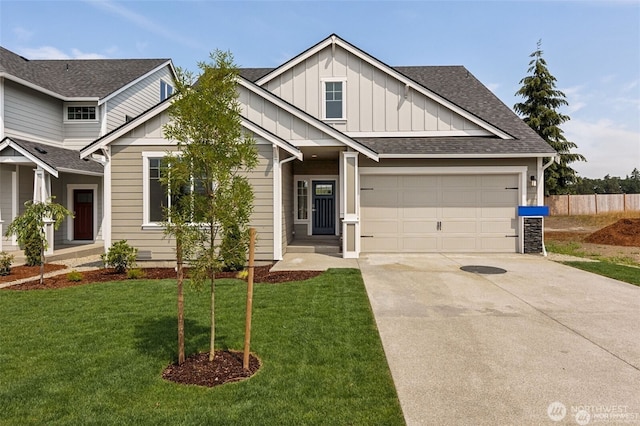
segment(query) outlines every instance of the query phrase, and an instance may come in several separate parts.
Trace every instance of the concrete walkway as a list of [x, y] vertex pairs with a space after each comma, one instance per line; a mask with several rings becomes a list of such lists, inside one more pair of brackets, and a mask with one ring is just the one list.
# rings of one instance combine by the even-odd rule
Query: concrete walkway
[[[360, 259], [359, 263], [404, 414], [408, 425], [578, 424], [599, 422], [640, 424], [640, 288], [568, 267], [537, 256], [515, 255], [369, 255]], [[485, 275], [461, 271], [463, 265], [491, 266], [506, 269], [505, 274]]]

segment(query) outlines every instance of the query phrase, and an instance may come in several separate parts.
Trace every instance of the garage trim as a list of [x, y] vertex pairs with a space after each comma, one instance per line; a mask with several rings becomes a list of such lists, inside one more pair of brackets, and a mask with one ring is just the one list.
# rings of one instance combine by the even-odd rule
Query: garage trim
[[[459, 167], [361, 167], [359, 170], [360, 175], [473, 175], [495, 175], [514, 174], [518, 175], [519, 186], [518, 191], [519, 205], [526, 205], [526, 187], [527, 166], [461, 166]], [[518, 245], [519, 253], [524, 253], [524, 248], [523, 227], [522, 220], [517, 220]], [[356, 238], [359, 242], [361, 237], [360, 227], [357, 227], [357, 233]], [[360, 188], [358, 187], [357, 195], [358, 199], [358, 205], [360, 205]]]

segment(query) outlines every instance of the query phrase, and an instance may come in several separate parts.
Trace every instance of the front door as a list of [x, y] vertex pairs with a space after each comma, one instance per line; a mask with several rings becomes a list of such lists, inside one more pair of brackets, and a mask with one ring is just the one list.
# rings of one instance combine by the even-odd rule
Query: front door
[[312, 184], [312, 235], [335, 235], [335, 181], [313, 181]]
[[73, 189], [73, 195], [74, 217], [73, 221], [74, 227], [74, 240], [93, 240], [93, 190], [89, 189]]

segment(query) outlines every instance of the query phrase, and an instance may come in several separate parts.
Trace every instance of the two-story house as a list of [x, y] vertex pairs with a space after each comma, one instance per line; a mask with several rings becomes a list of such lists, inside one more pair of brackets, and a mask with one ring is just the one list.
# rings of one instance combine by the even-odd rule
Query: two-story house
[[[171, 95], [176, 73], [170, 59], [78, 60], [28, 60], [0, 46], [0, 229], [23, 211], [25, 202], [46, 200], [52, 197], [75, 213], [55, 232], [48, 226], [49, 253], [63, 245], [100, 241], [104, 233], [104, 196], [110, 192], [104, 185], [104, 167], [110, 159], [98, 154], [81, 159], [78, 150], [142, 113]], [[3, 237], [0, 241], [0, 249], [10, 250], [17, 249], [15, 239]]]
[[[258, 233], [256, 259], [279, 260], [298, 239], [331, 235], [341, 242], [342, 256], [355, 258], [366, 252], [541, 252], [542, 218], [519, 216], [519, 206], [543, 206], [544, 170], [558, 154], [463, 66], [390, 66], [333, 34], [275, 69], [242, 69], [238, 84], [239, 98], [242, 108], [242, 127], [254, 136], [259, 153], [260, 165], [249, 174], [256, 195], [252, 223]], [[103, 237], [107, 246], [114, 240], [127, 239], [145, 259], [174, 259], [173, 244], [163, 235], [161, 205], [167, 204], [158, 182], [159, 166], [167, 152], [175, 149], [175, 142], [163, 138], [162, 125], [168, 121], [168, 99], [79, 150], [81, 158], [99, 157], [104, 160], [105, 214]]]

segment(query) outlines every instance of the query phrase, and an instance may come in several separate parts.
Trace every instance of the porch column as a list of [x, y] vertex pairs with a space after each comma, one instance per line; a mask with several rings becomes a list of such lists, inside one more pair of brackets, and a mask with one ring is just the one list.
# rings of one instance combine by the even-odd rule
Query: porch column
[[342, 244], [343, 258], [358, 258], [360, 250], [359, 196], [358, 161], [358, 152], [341, 152], [341, 159], [342, 165], [340, 178], [341, 190], [341, 206], [343, 207], [344, 215], [342, 222]]
[[[36, 203], [49, 201], [51, 197], [51, 181], [50, 174], [38, 166], [34, 171], [34, 183], [33, 202]], [[53, 221], [49, 219], [45, 219], [44, 231], [47, 242], [47, 248], [45, 252], [45, 255], [53, 254], [54, 250], [54, 230]]]

